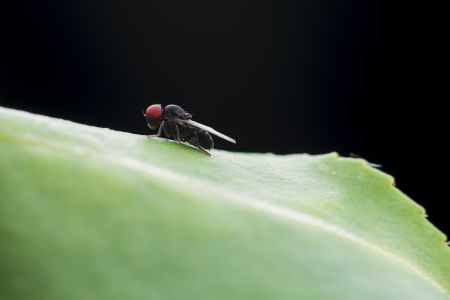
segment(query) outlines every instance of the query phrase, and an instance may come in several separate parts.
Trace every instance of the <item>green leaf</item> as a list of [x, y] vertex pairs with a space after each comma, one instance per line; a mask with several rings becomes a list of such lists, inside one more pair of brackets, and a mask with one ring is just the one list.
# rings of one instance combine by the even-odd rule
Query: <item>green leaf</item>
[[165, 140], [88, 126], [13, 110], [0, 108], [0, 299], [9, 299], [313, 299], [358, 299], [450, 299], [450, 250], [444, 242], [446, 238], [424, 218], [424, 210], [394, 187], [392, 177], [368, 166], [364, 160], [340, 158], [334, 153], [320, 156], [237, 153], [213, 150], [211, 158], [192, 148]]

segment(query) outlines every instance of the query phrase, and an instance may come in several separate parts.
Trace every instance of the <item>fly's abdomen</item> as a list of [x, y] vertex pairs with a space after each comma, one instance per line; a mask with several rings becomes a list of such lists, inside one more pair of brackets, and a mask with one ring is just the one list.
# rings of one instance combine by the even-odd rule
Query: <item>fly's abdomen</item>
[[208, 150], [214, 148], [214, 143], [213, 139], [209, 133], [207, 131], [203, 130], [199, 130], [197, 133], [198, 137], [198, 141], [200, 146]]

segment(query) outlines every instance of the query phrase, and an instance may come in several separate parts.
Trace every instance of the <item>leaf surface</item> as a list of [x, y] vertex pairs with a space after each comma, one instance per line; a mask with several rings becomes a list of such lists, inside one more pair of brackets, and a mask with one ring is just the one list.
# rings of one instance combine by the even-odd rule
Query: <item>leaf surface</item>
[[300, 154], [282, 156], [270, 154], [236, 153], [213, 150], [211, 158], [194, 149], [170, 141], [94, 127], [8, 109], [0, 108], [0, 299], [328, 299], [338, 300], [365, 299], [450, 299], [450, 249], [444, 244], [446, 237], [424, 218], [424, 210], [393, 186], [393, 179], [359, 159], [339, 158], [335, 153], [315, 156]]

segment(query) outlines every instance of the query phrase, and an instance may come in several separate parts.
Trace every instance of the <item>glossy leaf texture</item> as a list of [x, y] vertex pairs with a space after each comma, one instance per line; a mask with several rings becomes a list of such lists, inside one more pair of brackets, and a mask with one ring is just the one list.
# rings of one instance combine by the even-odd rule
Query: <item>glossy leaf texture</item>
[[424, 218], [425, 210], [394, 187], [392, 178], [359, 159], [341, 158], [335, 153], [314, 156], [303, 154], [285, 155], [238, 153], [213, 150], [210, 157], [190, 147], [165, 140], [88, 126], [0, 107], [0, 299], [280, 299], [349, 300], [450, 299], [450, 250], [445, 243], [446, 237]]

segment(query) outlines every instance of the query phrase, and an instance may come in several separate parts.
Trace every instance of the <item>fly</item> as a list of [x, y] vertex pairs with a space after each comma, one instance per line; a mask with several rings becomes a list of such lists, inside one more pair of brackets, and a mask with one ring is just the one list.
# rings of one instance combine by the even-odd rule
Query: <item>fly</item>
[[158, 130], [158, 132], [150, 137], [157, 137], [161, 136], [163, 130], [167, 138], [171, 138], [178, 142], [186, 142], [196, 147], [200, 150], [209, 155], [212, 148], [214, 148], [214, 141], [211, 134], [221, 138], [232, 143], [236, 143], [235, 140], [217, 131], [210, 127], [192, 120], [192, 115], [180, 107], [172, 104], [164, 107], [160, 104], [153, 104], [146, 109], [143, 114], [146, 119], [148, 127], [153, 130]]

